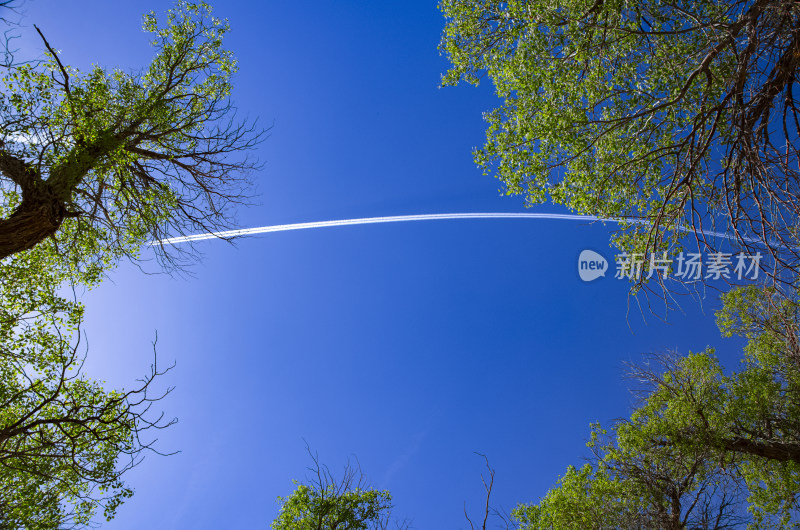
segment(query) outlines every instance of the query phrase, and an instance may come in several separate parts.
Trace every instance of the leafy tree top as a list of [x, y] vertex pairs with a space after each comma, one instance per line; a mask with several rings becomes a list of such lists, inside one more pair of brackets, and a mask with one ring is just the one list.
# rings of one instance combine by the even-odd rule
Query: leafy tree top
[[551, 200], [581, 213], [619, 219], [634, 218], [648, 223], [632, 223], [614, 240], [621, 249], [636, 252], [660, 251], [676, 243], [686, 228], [700, 232], [718, 226], [729, 231], [742, 248], [769, 250], [781, 269], [797, 270], [800, 245], [797, 232], [800, 195], [798, 84], [796, 78], [800, 57], [800, 8], [796, 2], [780, 0], [710, 0], [677, 2], [609, 0], [442, 0], [439, 5], [448, 20], [440, 46], [452, 63], [442, 82], [447, 85], [465, 81], [476, 84], [485, 75], [493, 82], [502, 104], [487, 114], [487, 143], [474, 156], [485, 171], [496, 171], [508, 194], [525, 194], [529, 205]]
[[153, 13], [144, 16], [144, 30], [151, 34], [156, 54], [150, 65], [137, 75], [96, 66], [85, 74], [64, 64], [40, 31], [49, 55], [47, 62], [10, 68], [0, 100], [0, 258], [46, 243], [65, 260], [86, 266], [107, 264], [122, 255], [135, 256], [141, 243], [192, 230], [214, 231], [231, 220], [229, 207], [245, 199], [247, 171], [255, 166], [247, 155], [261, 137], [251, 124], [235, 122], [235, 110], [230, 104], [231, 82], [237, 63], [222, 43], [229, 24], [212, 16], [208, 4], [179, 2], [161, 25]]

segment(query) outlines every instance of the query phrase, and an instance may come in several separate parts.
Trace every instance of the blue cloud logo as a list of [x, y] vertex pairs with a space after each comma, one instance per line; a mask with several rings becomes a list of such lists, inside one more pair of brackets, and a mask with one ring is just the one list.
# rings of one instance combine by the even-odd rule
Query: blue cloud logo
[[592, 281], [600, 277], [604, 277], [608, 268], [608, 262], [604, 257], [596, 252], [587, 249], [582, 251], [579, 256], [578, 263], [578, 270], [581, 280], [588, 282]]

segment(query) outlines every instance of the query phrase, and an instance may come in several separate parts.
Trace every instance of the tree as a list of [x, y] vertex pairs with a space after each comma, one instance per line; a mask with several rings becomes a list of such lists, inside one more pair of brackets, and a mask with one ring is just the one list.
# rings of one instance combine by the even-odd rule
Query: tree
[[122, 480], [124, 474], [139, 463], [146, 452], [156, 450], [147, 431], [162, 429], [174, 423], [152, 412], [150, 407], [170, 391], [154, 394], [154, 381], [169, 370], [160, 370], [154, 362], [150, 373], [132, 390], [109, 390], [81, 374], [84, 355], [80, 353], [80, 324], [85, 310], [81, 304], [64, 296], [63, 289], [76, 280], [91, 281], [86, 275], [73, 277], [68, 263], [61, 261], [43, 245], [0, 261], [0, 529], [42, 529], [87, 527], [98, 512], [110, 520], [121, 503], [134, 493]]
[[0, 221], [0, 259], [45, 243], [65, 259], [87, 267], [123, 256], [135, 256], [141, 243], [190, 230], [214, 231], [230, 221], [230, 206], [244, 201], [248, 170], [256, 166], [246, 155], [263, 137], [252, 124], [235, 122], [235, 110], [228, 99], [237, 62], [221, 45], [229, 24], [212, 16], [208, 4], [181, 1], [168, 15], [166, 25], [159, 25], [153, 12], [144, 17], [144, 29], [153, 36], [156, 55], [149, 67], [139, 75], [95, 67], [86, 74], [63, 64], [60, 57], [39, 31], [50, 58], [38, 64], [24, 64], [13, 67], [4, 79], [5, 89], [0, 95], [0, 196], [3, 200]]
[[631, 377], [645, 386], [639, 390], [641, 402], [629, 419], [617, 422], [611, 439], [596, 425], [589, 445], [594, 451], [594, 460], [579, 470], [572, 467], [539, 504], [519, 507], [514, 515], [525, 529], [558, 527], [671, 528], [740, 528], [745, 522], [752, 528], [796, 527], [800, 522], [800, 363], [796, 353], [798, 324], [792, 304], [784, 299], [782, 312], [776, 310], [777, 304], [766, 299], [774, 293], [750, 286], [727, 293], [717, 319], [724, 334], [741, 334], [748, 338], [741, 370], [726, 375], [711, 349], [683, 357], [672, 354], [651, 356], [647, 364], [631, 367]]
[[453, 66], [442, 79], [445, 86], [464, 81], [476, 84], [484, 74], [491, 79], [503, 104], [487, 114], [487, 141], [476, 153], [476, 162], [487, 171], [495, 169], [508, 194], [525, 194], [529, 205], [551, 200], [583, 214], [629, 220], [614, 240], [619, 249], [633, 253], [660, 252], [678, 244], [685, 228], [693, 231], [701, 245], [717, 246], [701, 232], [720, 224], [742, 249], [767, 250], [777, 265], [772, 279], [791, 282], [781, 271], [798, 272], [800, 252], [800, 115], [797, 104], [800, 57], [800, 5], [790, 0], [625, 1], [621, 0], [442, 0], [439, 5], [448, 21], [440, 44]]
[[643, 401], [628, 421], [617, 423], [611, 440], [591, 442], [597, 451], [591, 464], [580, 470], [572, 468], [538, 506], [522, 508], [516, 513], [526, 528], [576, 527], [716, 527], [738, 523], [711, 518], [712, 512], [737, 518], [736, 500], [743, 491], [754, 527], [795, 524], [800, 488], [800, 409], [797, 402], [799, 360], [796, 281], [800, 266], [800, 121], [796, 72], [800, 63], [800, 5], [782, 0], [628, 2], [619, 0], [513, 1], [441, 0], [440, 7], [448, 20], [440, 46], [452, 62], [442, 84], [476, 83], [486, 74], [492, 81], [502, 104], [488, 114], [487, 140], [475, 159], [487, 172], [495, 169], [509, 194], [525, 194], [529, 205], [551, 200], [583, 214], [626, 220], [613, 240], [621, 251], [646, 255], [681, 247], [686, 229], [694, 233], [698, 245], [712, 251], [723, 248], [705, 233], [722, 229], [748, 254], [766, 249], [773, 261], [764, 268], [779, 289], [743, 289], [727, 294], [720, 322], [724, 332], [745, 334], [749, 340], [741, 372], [726, 376], [711, 351], [682, 358], [658, 357], [654, 367], [638, 367], [635, 374], [648, 385]]
[[80, 324], [84, 310], [73, 294], [76, 287], [95, 287], [122, 256], [135, 258], [142, 243], [171, 231], [217, 228], [230, 220], [229, 206], [242, 199], [251, 161], [241, 154], [255, 146], [262, 136], [250, 125], [236, 123], [228, 98], [236, 62], [221, 43], [228, 24], [211, 16], [208, 5], [179, 2], [161, 27], [152, 13], [145, 17], [145, 30], [153, 34], [157, 54], [148, 69], [138, 76], [97, 67], [85, 75], [63, 64], [40, 30], [49, 58], [40, 63], [9, 64], [0, 98], [0, 528], [27, 529], [77, 528], [94, 525], [99, 512], [108, 520], [133, 491], [122, 478], [150, 450], [156, 450], [146, 432], [172, 424], [150, 409], [165, 393], [153, 393], [154, 380], [166, 373], [154, 363], [149, 374], [132, 390], [110, 390], [81, 374], [82, 362]]
[[[337, 480], [327, 467], [320, 465], [318, 457], [310, 453], [314, 464], [310, 469], [312, 476], [309, 484], [300, 484], [290, 496], [277, 498], [281, 505], [279, 514], [270, 527], [274, 530], [387, 530], [392, 523], [391, 512], [392, 508], [391, 495], [388, 491], [375, 490], [369, 486], [359, 468], [352, 468], [349, 464], [345, 467], [342, 477]], [[409, 526], [404, 522], [395, 521], [393, 526], [403, 530]]]
[[616, 444], [601, 439], [605, 432], [596, 425], [590, 445], [594, 452], [594, 459], [579, 469], [570, 466], [565, 474], [538, 504], [518, 506], [512, 513], [515, 523], [524, 530], [559, 528], [572, 529], [600, 528], [641, 529], [722, 529], [741, 528], [741, 524], [749, 519], [739, 508], [743, 500], [735, 481], [716, 466], [711, 454], [700, 452], [690, 452], [661, 447], [634, 447], [621, 440]]
[[56, 357], [36, 375], [29, 375], [18, 366], [4, 364], [0, 373], [0, 395], [2, 399], [2, 427], [0, 433], [0, 528], [50, 529], [55, 528], [82, 528], [92, 524], [99, 511], [106, 520], [113, 519], [117, 509], [134, 491], [122, 481], [123, 474], [139, 464], [146, 450], [158, 451], [151, 446], [155, 440], [143, 438], [147, 430], [165, 428], [176, 421], [163, 421], [163, 416], [149, 417], [150, 405], [165, 395], [153, 396], [148, 392], [155, 378], [164, 374], [155, 364], [139, 388], [127, 391], [108, 391], [97, 382], [80, 375], [82, 360], [76, 353], [77, 343]]

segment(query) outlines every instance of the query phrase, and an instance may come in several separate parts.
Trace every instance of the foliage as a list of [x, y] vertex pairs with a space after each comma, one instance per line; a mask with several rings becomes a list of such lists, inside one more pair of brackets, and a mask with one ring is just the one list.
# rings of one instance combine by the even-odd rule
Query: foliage
[[463, 81], [477, 84], [484, 75], [490, 78], [503, 104], [487, 114], [487, 143], [476, 152], [476, 161], [487, 171], [495, 169], [508, 194], [525, 194], [530, 205], [550, 200], [580, 213], [618, 219], [633, 219], [615, 239], [619, 249], [646, 254], [676, 245], [686, 227], [705, 240], [702, 231], [716, 224], [728, 229], [742, 248], [767, 248], [778, 265], [777, 279], [785, 266], [796, 272], [799, 258], [800, 168], [800, 118], [797, 105], [797, 71], [800, 61], [800, 6], [789, 0], [710, 0], [673, 2], [610, 0], [442, 0], [439, 5], [448, 21], [440, 44], [452, 65], [442, 81], [447, 86]]
[[122, 255], [135, 256], [140, 245], [149, 239], [158, 240], [170, 233], [182, 234], [188, 230], [213, 230], [230, 221], [229, 207], [243, 200], [247, 171], [255, 166], [243, 153], [253, 148], [261, 137], [251, 124], [237, 123], [229, 99], [236, 61], [221, 45], [229, 24], [212, 16], [209, 5], [181, 2], [168, 15], [166, 24], [160, 25], [152, 12], [144, 17], [144, 30], [151, 34], [156, 54], [150, 65], [139, 75], [95, 66], [88, 74], [64, 65], [40, 31], [51, 58], [39, 64], [24, 64], [12, 69], [3, 80], [6, 89], [0, 94], [0, 194], [5, 215], [0, 221], [0, 258], [41, 244], [48, 244], [65, 259], [86, 266], [107, 264]]
[[442, 84], [477, 83], [487, 75], [502, 103], [486, 115], [488, 126], [485, 146], [475, 152], [477, 163], [487, 171], [496, 171], [508, 194], [524, 194], [529, 205], [552, 201], [583, 214], [628, 221], [614, 238], [619, 250], [646, 255], [680, 246], [684, 230], [691, 230], [709, 250], [720, 250], [703, 232], [722, 229], [734, 238], [737, 246], [752, 253], [766, 249], [776, 267], [767, 271], [782, 289], [739, 289], [727, 294], [719, 320], [723, 333], [744, 335], [748, 340], [741, 371], [726, 375], [711, 350], [685, 357], [653, 356], [653, 366], [633, 367], [633, 376], [647, 385], [642, 402], [628, 420], [617, 423], [610, 439], [596, 426], [591, 443], [595, 458], [581, 469], [571, 468], [539, 504], [519, 507], [514, 516], [526, 528], [736, 528], [746, 521], [754, 528], [800, 525], [797, 518], [800, 487], [800, 359], [795, 285], [800, 247], [800, 114], [797, 104], [797, 71], [800, 64], [800, 10], [796, 1], [758, 0], [671, 2], [611, 0], [442, 0], [439, 5], [448, 21], [440, 45], [452, 64]]
[[152, 13], [144, 17], [144, 27], [154, 38], [155, 58], [141, 75], [95, 67], [85, 75], [63, 64], [40, 30], [50, 58], [45, 62], [10, 65], [0, 97], [0, 528], [46, 529], [93, 526], [101, 512], [107, 521], [134, 491], [121, 479], [153, 446], [146, 433], [172, 424], [149, 409], [169, 391], [153, 395], [153, 380], [165, 373], [154, 362], [150, 372], [131, 390], [110, 390], [83, 375], [80, 324], [85, 310], [73, 294], [76, 287], [94, 287], [122, 256], [136, 257], [140, 245], [165, 233], [190, 229], [212, 229], [230, 221], [229, 206], [240, 200], [246, 181], [242, 175], [253, 163], [236, 155], [253, 147], [261, 136], [248, 124], [236, 124], [228, 97], [236, 62], [221, 45], [228, 23], [212, 17], [209, 5], [179, 2], [161, 26]]
[[[309, 484], [300, 484], [290, 496], [277, 498], [281, 505], [279, 516], [272, 522], [271, 529], [278, 530], [383, 530], [389, 527], [391, 520], [392, 501], [390, 492], [376, 490], [368, 486], [361, 471], [347, 466], [341, 479], [336, 480], [327, 468], [320, 465], [318, 459], [312, 455], [314, 467], [310, 469], [314, 475]], [[399, 522], [395, 524], [399, 530], [407, 526]]]
[[155, 378], [165, 373], [153, 365], [151, 373], [134, 390], [110, 390], [81, 374], [83, 357], [80, 353], [80, 323], [85, 310], [80, 303], [65, 297], [63, 290], [73, 279], [69, 266], [43, 246], [17, 254], [0, 262], [0, 528], [45, 529], [88, 526], [98, 511], [111, 520], [121, 502], [132, 495], [132, 489], [122, 482], [122, 475], [141, 460], [142, 454], [151, 448], [152, 441], [143, 437], [146, 431], [166, 427], [172, 423], [149, 413], [150, 406], [164, 395], [153, 395], [151, 387]]
[[596, 425], [589, 446], [594, 449], [595, 459], [579, 470], [572, 467], [539, 504], [519, 507], [514, 515], [524, 528], [584, 527], [645, 528], [736, 528], [747, 522], [751, 528], [783, 528], [800, 526], [800, 366], [787, 351], [791, 347], [799, 324], [787, 312], [793, 307], [786, 300], [781, 308], [770, 301], [775, 292], [750, 287], [729, 292], [718, 318], [723, 334], [744, 334], [748, 339], [741, 371], [725, 374], [712, 349], [682, 357], [671, 355], [651, 356], [649, 364], [631, 367], [631, 376], [644, 385], [641, 404], [627, 420], [616, 423], [614, 439], [603, 438], [603, 431]]
[[574, 529], [596, 528], [653, 529], [704, 528], [737, 528], [746, 519], [742, 514], [736, 513], [736, 505], [741, 499], [732, 480], [723, 474], [714, 472], [714, 463], [705, 454], [691, 454], [665, 450], [642, 452], [637, 448], [609, 445], [599, 448], [594, 445], [602, 431], [597, 427], [590, 443], [598, 456], [593, 463], [588, 463], [579, 469], [570, 467], [555, 487], [536, 505], [520, 505], [511, 514], [521, 529], [565, 528]]

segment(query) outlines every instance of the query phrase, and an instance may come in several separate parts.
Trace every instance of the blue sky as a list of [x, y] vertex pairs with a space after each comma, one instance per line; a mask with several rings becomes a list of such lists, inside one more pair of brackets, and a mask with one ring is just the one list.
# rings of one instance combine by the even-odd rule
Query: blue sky
[[[277, 512], [276, 496], [292, 492], [292, 479], [303, 479], [309, 464], [305, 441], [334, 472], [355, 457], [375, 487], [392, 491], [398, 516], [411, 518], [418, 529], [464, 528], [463, 506], [478, 516], [481, 507], [483, 462], [474, 452], [485, 453], [496, 470], [494, 504], [505, 508], [539, 499], [570, 464], [581, 464], [590, 423], [628, 415], [632, 401], [620, 364], [649, 351], [696, 351], [714, 344], [723, 360], [734, 364], [737, 342], [720, 338], [713, 319], [716, 297], [710, 293], [702, 308], [689, 300], [665, 322], [652, 317], [644, 321], [622, 282], [608, 277], [586, 284], [577, 277], [577, 258], [582, 249], [594, 249], [612, 261], [608, 228], [598, 224], [537, 220], [460, 220], [346, 227], [270, 234], [240, 240], [235, 247], [216, 240], [197, 244], [205, 258], [191, 269], [192, 277], [151, 276], [128, 264], [113, 272], [109, 281], [86, 295], [90, 374], [115, 387], [130, 387], [148, 370], [156, 331], [160, 361], [177, 364], [163, 383], [177, 387], [161, 406], [180, 423], [160, 434], [159, 448], [182, 453], [169, 457], [152, 456], [126, 477], [136, 492], [106, 529], [266, 528]], [[525, 212], [521, 198], [501, 196], [498, 181], [475, 168], [470, 151], [484, 139], [483, 113], [496, 104], [490, 86], [438, 89], [439, 76], [448, 65], [436, 50], [443, 21], [434, 2], [213, 2], [216, 14], [231, 21], [228, 45], [240, 61], [233, 98], [242, 113], [273, 129], [257, 155], [266, 165], [256, 176], [257, 205], [238, 212], [241, 227], [373, 216], [457, 212]], [[36, 23], [67, 64], [86, 69], [91, 63], [137, 70], [153, 56], [140, 27], [143, 10], [165, 11], [171, 3], [29, 0], [23, 11], [25, 25]], [[545, 204], [534, 211], [562, 211]]]

